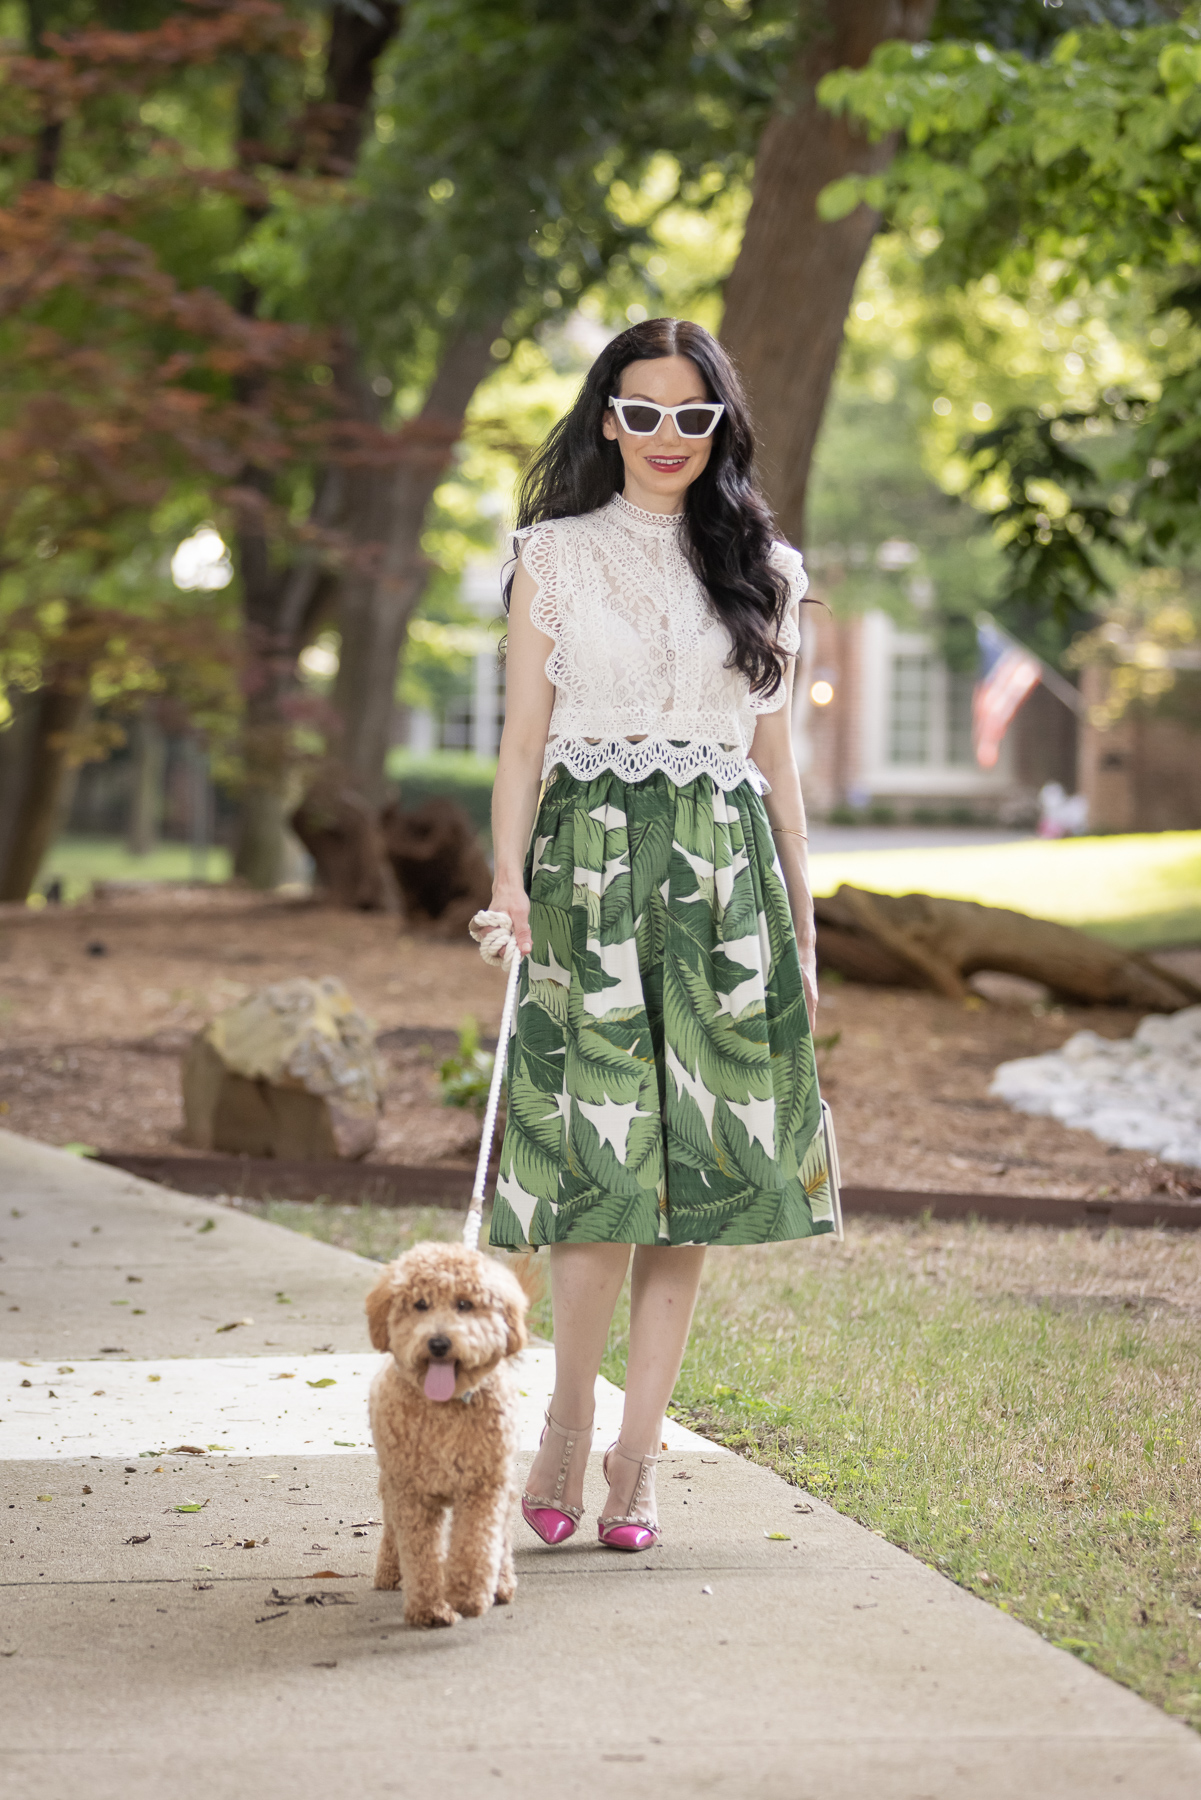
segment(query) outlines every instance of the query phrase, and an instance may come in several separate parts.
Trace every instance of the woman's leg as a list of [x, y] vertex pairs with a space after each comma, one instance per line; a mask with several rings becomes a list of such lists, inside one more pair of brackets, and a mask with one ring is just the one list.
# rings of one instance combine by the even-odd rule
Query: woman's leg
[[[705, 1246], [639, 1246], [634, 1253], [631, 1287], [631, 1314], [625, 1402], [620, 1438], [621, 1448], [634, 1457], [659, 1452], [664, 1413], [677, 1379], [685, 1350], [704, 1262]], [[629, 1510], [638, 1474], [637, 1463], [618, 1456], [610, 1457], [610, 1489], [604, 1509], [605, 1516], [624, 1516]], [[655, 1518], [653, 1476], [646, 1482], [639, 1511]]]
[[[615, 1306], [629, 1263], [631, 1245], [614, 1243], [557, 1244], [550, 1249], [556, 1379], [550, 1410], [555, 1422], [568, 1429], [587, 1426], [593, 1417], [595, 1385]], [[555, 1493], [563, 1440], [549, 1431], [532, 1465], [526, 1487], [529, 1494], [546, 1499]], [[581, 1506], [586, 1457], [578, 1453], [572, 1459], [562, 1496], [567, 1505]]]

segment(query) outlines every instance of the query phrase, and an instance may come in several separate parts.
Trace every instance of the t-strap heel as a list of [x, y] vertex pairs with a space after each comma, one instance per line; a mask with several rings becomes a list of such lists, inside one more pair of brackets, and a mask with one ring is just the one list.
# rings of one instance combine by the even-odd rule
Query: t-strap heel
[[575, 1533], [584, 1509], [566, 1504], [563, 1499], [567, 1475], [576, 1444], [585, 1439], [590, 1446], [593, 1424], [591, 1420], [585, 1427], [568, 1429], [562, 1426], [552, 1418], [548, 1409], [541, 1444], [548, 1429], [563, 1440], [553, 1497], [547, 1498], [523, 1493], [521, 1501], [522, 1514], [527, 1524], [548, 1545], [556, 1545], [571, 1537]]
[[637, 1465], [638, 1471], [627, 1514], [598, 1517], [598, 1535], [600, 1543], [607, 1547], [629, 1552], [649, 1550], [661, 1541], [661, 1531], [658, 1523], [637, 1516], [637, 1509], [646, 1489], [648, 1478], [658, 1460], [658, 1454], [633, 1455], [625, 1450], [618, 1440], [606, 1452], [601, 1466], [607, 1481], [609, 1457], [615, 1453], [627, 1461]]

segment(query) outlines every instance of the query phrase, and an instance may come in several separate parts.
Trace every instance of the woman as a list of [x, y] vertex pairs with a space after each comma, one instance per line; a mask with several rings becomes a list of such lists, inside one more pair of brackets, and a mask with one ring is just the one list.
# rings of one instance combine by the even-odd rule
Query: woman
[[769, 514], [752, 481], [753, 435], [737, 376], [719, 344], [697, 324], [661, 318], [633, 326], [608, 345], [527, 474], [521, 491], [516, 565], [508, 585], [507, 709], [493, 802], [494, 910], [508, 914], [524, 963], [509, 1069], [507, 1124], [491, 1230], [494, 1247], [549, 1246], [557, 1380], [523, 1504], [525, 1520], [549, 1544], [571, 1537], [581, 1517], [594, 1389], [612, 1315], [634, 1246], [626, 1397], [620, 1437], [604, 1457], [608, 1496], [598, 1524], [602, 1544], [637, 1551], [659, 1542], [653, 1474], [665, 1413], [682, 1361], [707, 1246], [794, 1239], [833, 1229], [810, 1032], [817, 999], [804, 809], [791, 741], [789, 704], [805, 577], [798, 552], [773, 541]]

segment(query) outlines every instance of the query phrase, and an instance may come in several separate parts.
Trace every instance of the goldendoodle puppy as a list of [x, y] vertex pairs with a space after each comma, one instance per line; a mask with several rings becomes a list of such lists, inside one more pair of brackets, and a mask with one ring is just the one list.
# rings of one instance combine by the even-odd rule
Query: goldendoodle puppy
[[516, 1277], [499, 1261], [458, 1245], [424, 1242], [388, 1266], [365, 1301], [372, 1344], [391, 1356], [370, 1387], [370, 1419], [379, 1465], [384, 1524], [373, 1585], [391, 1590], [403, 1584], [406, 1622], [418, 1626], [452, 1625], [458, 1616], [479, 1616], [494, 1603], [509, 1603], [516, 1589], [511, 1542], [517, 1436], [516, 1388], [507, 1360], [525, 1347], [527, 1296]]

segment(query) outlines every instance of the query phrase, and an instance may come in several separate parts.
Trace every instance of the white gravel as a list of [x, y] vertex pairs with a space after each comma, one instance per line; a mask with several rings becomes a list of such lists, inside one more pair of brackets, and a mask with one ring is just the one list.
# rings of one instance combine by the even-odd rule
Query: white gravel
[[1146, 1016], [1130, 1039], [1106, 1040], [1090, 1030], [1078, 1031], [1058, 1052], [1002, 1063], [996, 1070], [989, 1091], [1023, 1113], [1053, 1117], [1069, 1127], [1086, 1129], [1108, 1144], [1151, 1152], [1164, 1160], [1201, 1168], [1201, 1004], [1168, 1016]]

